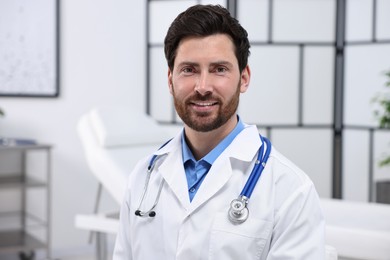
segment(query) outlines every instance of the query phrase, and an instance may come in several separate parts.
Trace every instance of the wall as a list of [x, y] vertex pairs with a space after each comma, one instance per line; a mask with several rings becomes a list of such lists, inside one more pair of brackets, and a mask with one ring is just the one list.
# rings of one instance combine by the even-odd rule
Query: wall
[[[53, 226], [52, 239], [54, 253], [60, 254], [65, 249], [82, 247], [86, 245], [88, 240], [88, 233], [74, 228], [74, 214], [92, 212], [97, 186], [96, 180], [88, 171], [81, 146], [76, 131], [76, 125], [80, 116], [92, 107], [120, 103], [130, 103], [138, 108], [144, 108], [144, 55], [145, 51], [143, 22], [144, 6], [144, 1], [111, 0], [67, 0], [61, 1], [61, 82], [59, 98], [12, 98], [0, 97], [0, 106], [6, 111], [6, 118], [0, 118], [0, 136], [33, 138], [39, 141], [53, 145], [52, 163], [53, 179], [53, 195], [52, 199], [53, 217]], [[106, 208], [115, 207], [115, 204], [110, 205], [110, 198], [105, 199]]]

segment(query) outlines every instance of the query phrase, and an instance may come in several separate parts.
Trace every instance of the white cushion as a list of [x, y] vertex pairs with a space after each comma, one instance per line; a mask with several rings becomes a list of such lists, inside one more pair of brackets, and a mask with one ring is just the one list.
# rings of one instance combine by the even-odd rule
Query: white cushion
[[342, 200], [334, 199], [326, 199], [322, 198], [321, 202], [326, 222], [326, 243], [335, 247], [340, 258], [357, 259], [361, 259], [390, 260], [390, 205]]
[[336, 249], [332, 246], [328, 245], [327, 244], [325, 248], [326, 250], [326, 260], [336, 260], [338, 259], [338, 255]]
[[164, 140], [169, 138], [169, 135], [164, 131], [161, 128], [155, 120], [146, 114], [125, 106], [116, 106], [112, 107], [98, 108], [89, 111], [89, 119], [92, 127], [96, 135], [99, 144], [105, 148], [118, 146], [154, 144], [159, 144]]
[[99, 144], [91, 124], [90, 113], [89, 113], [82, 116], [78, 124], [78, 132], [86, 157], [88, 165], [91, 171], [98, 180], [108, 192], [117, 202], [119, 206], [124, 198], [127, 180], [128, 176], [138, 161], [143, 157], [157, 150], [159, 147], [166, 139], [157, 144], [141, 145], [134, 146], [130, 145], [126, 146], [118, 146], [107, 148], [105, 148]]

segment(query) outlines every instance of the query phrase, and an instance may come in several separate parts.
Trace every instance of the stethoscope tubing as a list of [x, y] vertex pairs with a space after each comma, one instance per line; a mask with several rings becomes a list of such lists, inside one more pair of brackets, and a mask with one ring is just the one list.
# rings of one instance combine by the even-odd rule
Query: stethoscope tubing
[[[140, 209], [144, 201], [145, 196], [147, 192], [150, 180], [151, 175], [153, 171], [156, 161], [159, 156], [155, 154], [155, 156], [154, 154], [149, 162], [149, 164], [147, 170], [147, 176], [145, 180], [145, 183], [142, 195], [140, 199], [139, 205], [135, 213], [136, 216], [144, 217], [147, 216], [151, 217], [155, 217], [156, 213], [154, 210], [158, 203], [164, 183], [164, 180], [162, 180], [159, 186], [158, 192], [156, 196], [156, 198], [152, 206], [149, 210], [145, 211], [143, 211]], [[159, 148], [159, 150], [169, 143], [172, 139], [170, 139]]]
[[[253, 169], [243, 189], [240, 194], [240, 196], [245, 197], [248, 199], [250, 198], [259, 179], [264, 169], [269, 157], [271, 150], [271, 145], [270, 141], [266, 138], [260, 136], [262, 141], [262, 145], [258, 154], [258, 156]], [[266, 151], [264, 155], [264, 148]], [[268, 146], [265, 148], [265, 145]]]
[[[267, 138], [260, 136], [262, 144], [259, 150], [258, 155], [251, 173], [239, 197], [231, 202], [231, 207], [229, 211], [229, 218], [233, 223], [238, 224], [243, 223], [248, 217], [249, 212], [247, 206], [248, 202], [261, 175], [264, 169], [269, 157], [271, 150], [271, 143]], [[149, 163], [147, 170], [147, 175], [145, 181], [144, 189], [137, 209], [134, 214], [141, 217], [155, 217], [156, 213], [154, 210], [158, 203], [164, 183], [164, 180], [161, 181], [155, 200], [152, 206], [149, 210], [145, 211], [140, 210], [145, 198], [148, 188], [150, 180], [151, 175], [153, 171], [156, 161], [160, 157], [157, 155], [153, 155]], [[170, 142], [170, 140], [163, 144], [160, 149]]]
[[155, 207], [157, 206], [161, 193], [164, 183], [164, 180], [160, 183], [157, 195], [156, 194], [156, 198], [151, 208], [147, 211], [141, 211], [140, 208], [141, 207], [145, 197], [148, 187], [150, 180], [151, 174], [153, 170], [154, 166], [154, 162], [157, 157], [157, 156], [154, 158], [152, 158], [151, 165], [149, 165], [147, 172], [147, 176], [145, 182], [143, 193], [140, 200], [138, 209], [135, 211], [135, 215], [143, 217], [146, 216], [154, 217], [156, 214], [154, 210]]

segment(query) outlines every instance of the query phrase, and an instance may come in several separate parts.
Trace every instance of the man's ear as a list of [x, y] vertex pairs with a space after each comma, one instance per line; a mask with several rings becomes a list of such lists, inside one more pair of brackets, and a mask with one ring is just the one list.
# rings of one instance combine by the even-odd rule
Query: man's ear
[[246, 92], [249, 86], [250, 81], [251, 73], [249, 65], [247, 65], [243, 70], [241, 74], [241, 79], [240, 92], [242, 93]]
[[168, 67], [168, 85], [170, 93], [171, 94], [173, 94], [173, 87], [172, 76], [172, 72]]

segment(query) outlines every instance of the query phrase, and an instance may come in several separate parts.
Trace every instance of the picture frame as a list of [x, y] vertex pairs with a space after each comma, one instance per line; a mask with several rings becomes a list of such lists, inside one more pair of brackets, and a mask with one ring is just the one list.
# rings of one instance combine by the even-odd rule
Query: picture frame
[[59, 0], [38, 0], [32, 1], [10, 0], [2, 0], [0, 3], [0, 97], [58, 97], [60, 92], [59, 81], [60, 77], [59, 72], [59, 66], [60, 28], [59, 24], [60, 18], [60, 11]]

